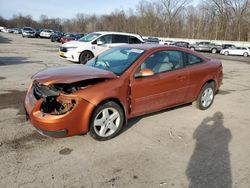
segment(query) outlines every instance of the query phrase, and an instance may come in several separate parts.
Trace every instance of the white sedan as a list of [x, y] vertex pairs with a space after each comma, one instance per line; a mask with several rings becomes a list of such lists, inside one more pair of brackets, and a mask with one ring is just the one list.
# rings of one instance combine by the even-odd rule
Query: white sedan
[[42, 32], [40, 33], [40, 37], [43, 38], [50, 38], [53, 32], [53, 30], [46, 29], [42, 30]]
[[241, 55], [245, 57], [249, 56], [250, 54], [250, 50], [246, 47], [236, 47], [234, 48], [224, 49], [220, 51], [220, 54], [223, 54], [227, 56], [228, 55]]

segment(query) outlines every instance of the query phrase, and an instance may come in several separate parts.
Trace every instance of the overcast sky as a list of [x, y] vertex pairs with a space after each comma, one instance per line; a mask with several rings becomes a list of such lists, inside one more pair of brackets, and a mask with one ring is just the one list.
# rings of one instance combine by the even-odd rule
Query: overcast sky
[[[90, 14], [95, 14], [99, 15], [104, 14], [108, 14], [116, 9], [120, 10], [122, 9], [126, 11], [130, 8], [135, 9], [136, 5], [141, 1], [139, 0], [60, 0], [4, 0], [0, 0], [0, 16], [1, 16], [7, 19], [12, 18], [13, 14], [31, 15], [34, 19], [39, 20], [40, 15], [44, 14], [49, 17], [70, 18], [74, 17], [77, 13]], [[198, 1], [200, 0], [193, 0]]]

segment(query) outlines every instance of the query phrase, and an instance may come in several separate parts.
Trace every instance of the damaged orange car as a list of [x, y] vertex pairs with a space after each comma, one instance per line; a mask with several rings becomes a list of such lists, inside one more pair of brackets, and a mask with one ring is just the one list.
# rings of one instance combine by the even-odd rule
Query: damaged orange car
[[182, 48], [168, 46], [140, 44], [142, 45], [127, 45], [113, 48], [103, 53], [90, 61], [85, 65], [73, 65], [61, 67], [50, 68], [37, 73], [32, 77], [33, 81], [28, 90], [25, 100], [25, 107], [28, 118], [33, 126], [42, 134], [54, 137], [62, 137], [85, 133], [89, 132], [92, 137], [98, 140], [105, 140], [110, 139], [118, 135], [122, 128], [126, 123], [129, 118], [161, 110], [167, 108], [195, 101], [198, 108], [204, 110], [210, 107], [213, 102], [215, 93], [219, 88], [222, 82], [223, 75], [222, 70], [222, 65], [220, 61], [207, 58], [193, 51]]

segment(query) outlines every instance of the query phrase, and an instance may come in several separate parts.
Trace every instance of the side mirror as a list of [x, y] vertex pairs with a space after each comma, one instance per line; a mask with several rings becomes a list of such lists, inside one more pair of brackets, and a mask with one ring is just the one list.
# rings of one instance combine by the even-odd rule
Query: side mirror
[[97, 42], [97, 46], [98, 44], [99, 46], [104, 44], [102, 41], [98, 40]]
[[135, 74], [135, 78], [147, 77], [152, 76], [155, 74], [151, 69], [144, 69], [142, 70], [138, 73]]

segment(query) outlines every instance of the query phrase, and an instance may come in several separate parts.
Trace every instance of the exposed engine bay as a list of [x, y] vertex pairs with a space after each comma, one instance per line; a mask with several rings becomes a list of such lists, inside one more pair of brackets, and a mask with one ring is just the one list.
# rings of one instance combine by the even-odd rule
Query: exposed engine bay
[[34, 97], [38, 100], [42, 99], [44, 100], [41, 106], [40, 110], [44, 113], [50, 114], [53, 115], [61, 115], [66, 113], [72, 110], [77, 103], [77, 99], [72, 96], [73, 93], [77, 91], [82, 90], [93, 85], [104, 81], [108, 79], [106, 78], [96, 78], [94, 79], [86, 80], [68, 84], [60, 83], [61, 84], [45, 85], [41, 84], [36, 81], [33, 82], [33, 84], [32, 88]]

